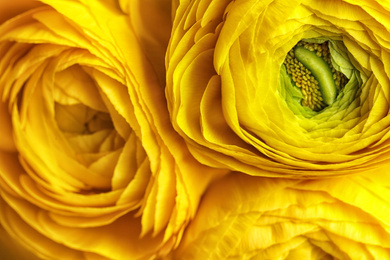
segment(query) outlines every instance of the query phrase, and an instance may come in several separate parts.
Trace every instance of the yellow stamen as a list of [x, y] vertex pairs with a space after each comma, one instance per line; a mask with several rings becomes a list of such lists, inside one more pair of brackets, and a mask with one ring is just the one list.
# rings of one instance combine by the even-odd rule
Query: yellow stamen
[[[301, 105], [306, 106], [315, 111], [319, 111], [326, 107], [326, 105], [323, 101], [322, 94], [320, 91], [319, 84], [310, 71], [300, 62], [296, 59], [294, 54], [294, 50], [290, 50], [286, 57], [284, 63], [286, 67], [288, 73], [291, 77], [297, 87], [301, 89], [304, 98]], [[345, 75], [338, 71], [334, 69], [331, 61], [330, 50], [329, 52], [328, 41], [321, 44], [315, 43], [309, 43], [300, 41], [296, 46], [302, 46], [307, 49], [314, 52], [318, 57], [322, 57], [329, 66], [333, 74], [333, 78], [338, 91], [343, 87], [344, 87], [348, 80]]]

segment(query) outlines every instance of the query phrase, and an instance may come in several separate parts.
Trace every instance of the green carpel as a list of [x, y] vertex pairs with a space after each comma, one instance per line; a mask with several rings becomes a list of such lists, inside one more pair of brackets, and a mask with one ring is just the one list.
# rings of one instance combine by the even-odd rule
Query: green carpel
[[323, 101], [325, 104], [329, 105], [333, 104], [336, 98], [337, 94], [337, 88], [333, 76], [332, 72], [329, 66], [321, 57], [317, 56], [315, 52], [309, 50], [302, 46], [294, 48], [294, 54], [296, 59], [304, 65], [307, 69], [311, 71], [312, 75], [315, 77], [318, 82], [320, 91], [322, 95]]

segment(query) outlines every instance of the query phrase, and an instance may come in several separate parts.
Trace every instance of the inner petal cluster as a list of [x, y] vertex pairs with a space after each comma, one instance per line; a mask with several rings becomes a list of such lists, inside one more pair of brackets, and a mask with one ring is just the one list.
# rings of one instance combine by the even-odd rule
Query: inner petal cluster
[[55, 74], [55, 87], [53, 88], [54, 104], [54, 116], [59, 128], [76, 154], [76, 159], [85, 166], [89, 166], [102, 157], [110, 153], [123, 147], [124, 143], [123, 137], [119, 135], [115, 128], [109, 111], [104, 101], [104, 97], [92, 77], [87, 72], [89, 69], [79, 65], [73, 65]]

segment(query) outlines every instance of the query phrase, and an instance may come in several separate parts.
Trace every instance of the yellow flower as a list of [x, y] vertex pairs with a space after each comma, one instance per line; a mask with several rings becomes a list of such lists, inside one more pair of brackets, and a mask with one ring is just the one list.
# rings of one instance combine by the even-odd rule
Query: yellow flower
[[[0, 25], [0, 118], [2, 126], [0, 148], [0, 223], [9, 234], [39, 257], [53, 259], [150, 259], [166, 255], [179, 244], [184, 228], [195, 213], [200, 197], [208, 183], [222, 172], [218, 170], [212, 172], [191, 158], [185, 144], [176, 134], [170, 124], [164, 93], [164, 77], [163, 58], [170, 31], [170, 8], [161, 1], [117, 1], [74, 0], [70, 1], [42, 0], [44, 4]], [[2, 12], [12, 7], [1, 3]], [[158, 22], [161, 26], [159, 31], [151, 27]]]
[[390, 218], [388, 213], [390, 209], [388, 198], [390, 196], [388, 172], [388, 168], [384, 167], [377, 171], [366, 174], [317, 180], [288, 180], [277, 178], [265, 178], [233, 173], [211, 187], [205, 195], [196, 218], [190, 225], [179, 248], [175, 253], [175, 259], [293, 259], [390, 259]]
[[[186, 140], [192, 154], [201, 162], [208, 165], [242, 172], [257, 176], [325, 176], [346, 174], [368, 170], [388, 164], [389, 144], [388, 132], [390, 120], [388, 115], [389, 83], [389, 31], [390, 19], [389, 4], [385, 1], [288, 1], [284, 0], [264, 1], [247, 0], [237, 1], [221, 1], [197, 0], [193, 1], [181, 1], [175, 15], [171, 39], [167, 54], [167, 96], [169, 108], [174, 127]], [[296, 72], [285, 67], [292, 62], [299, 65]], [[314, 75], [313, 81], [300, 79], [299, 73], [307, 77]], [[314, 50], [320, 47], [325, 49], [317, 54]], [[310, 87], [301, 87], [302, 81]]]

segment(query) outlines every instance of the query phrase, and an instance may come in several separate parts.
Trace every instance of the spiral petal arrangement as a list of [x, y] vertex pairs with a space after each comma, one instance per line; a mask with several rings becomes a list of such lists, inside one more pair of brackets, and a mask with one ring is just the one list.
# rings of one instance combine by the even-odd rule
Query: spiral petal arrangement
[[[167, 99], [174, 127], [185, 139], [193, 155], [204, 164], [246, 173], [257, 176], [300, 177], [334, 176], [369, 170], [388, 164], [389, 144], [388, 136], [389, 122], [388, 90], [389, 86], [389, 66], [387, 60], [389, 56], [389, 10], [387, 4], [368, 1], [286, 1], [282, 0], [268, 1], [200, 1], [182, 1], [175, 15], [172, 35], [167, 55]], [[329, 42], [331, 60], [333, 67], [348, 78], [348, 83], [338, 92], [334, 102], [320, 111], [310, 111], [296, 102], [302, 94], [286, 86], [291, 84], [289, 77], [282, 73], [284, 60], [288, 54], [300, 41], [315, 42]]]
[[159, 68], [157, 55], [154, 60], [148, 59], [148, 51], [162, 49], [167, 40], [153, 45], [151, 38], [144, 41], [150, 45], [141, 45], [142, 37], [154, 33], [133, 29], [131, 24], [143, 24], [134, 14], [131, 21], [126, 13], [136, 12], [134, 5], [123, 11], [114, 1], [45, 1], [46, 5], [31, 10], [4, 23], [0, 28], [0, 84], [2, 132], [2, 141], [0, 145], [0, 223], [9, 234], [40, 257], [52, 259], [61, 255], [61, 259], [120, 259], [124, 256], [130, 259], [156, 258], [164, 256], [177, 246], [186, 225], [194, 215], [201, 195], [210, 180], [219, 175], [220, 170], [203, 177], [194, 173], [212, 171], [189, 157], [185, 144], [165, 121], [169, 120], [161, 79], [164, 69]]

